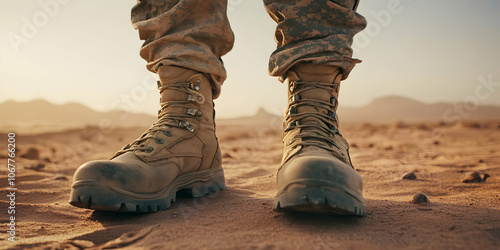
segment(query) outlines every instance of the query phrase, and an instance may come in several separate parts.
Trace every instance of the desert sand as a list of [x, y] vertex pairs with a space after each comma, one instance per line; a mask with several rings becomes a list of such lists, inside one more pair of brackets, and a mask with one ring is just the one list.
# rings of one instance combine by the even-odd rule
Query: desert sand
[[[114, 248], [139, 249], [403, 249], [500, 249], [500, 123], [491, 121], [451, 123], [428, 122], [424, 123], [396, 123], [378, 124], [362, 123], [342, 124], [341, 130], [351, 145], [351, 156], [355, 167], [363, 177], [367, 214], [366, 218], [348, 217], [325, 214], [279, 213], [270, 210], [276, 190], [275, 177], [280, 164], [282, 147], [281, 143], [280, 118], [259, 113], [256, 117], [218, 121], [218, 134], [222, 149], [227, 188], [221, 192], [202, 198], [177, 197], [177, 201], [167, 210], [154, 213], [138, 214], [102, 212], [72, 207], [68, 202], [72, 176], [77, 167], [86, 161], [111, 157], [115, 151], [141, 134], [145, 127], [103, 129], [93, 126], [41, 133], [17, 133], [16, 244], [7, 241], [6, 225], [9, 221], [7, 214], [7, 171], [5, 167], [0, 168], [0, 184], [2, 196], [0, 206], [0, 220], [3, 225], [1, 248], [10, 249], [101, 249]], [[462, 183], [468, 174], [475, 171], [482, 177], [488, 173], [487, 181]], [[422, 192], [427, 196], [429, 203], [412, 204], [413, 196]], [[6, 142], [0, 145], [0, 158], [3, 166], [7, 161]], [[410, 173], [414, 179], [401, 178]], [[5, 141], [7, 136], [4, 132], [0, 138]]]

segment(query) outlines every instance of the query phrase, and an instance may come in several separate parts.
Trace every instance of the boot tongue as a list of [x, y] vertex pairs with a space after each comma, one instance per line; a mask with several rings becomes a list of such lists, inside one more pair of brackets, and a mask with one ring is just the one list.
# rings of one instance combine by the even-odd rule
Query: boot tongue
[[303, 64], [298, 64], [294, 66], [291, 70], [295, 72], [301, 81], [315, 82], [330, 83], [334, 83], [335, 79], [340, 72], [339, 68], [334, 66], [324, 65], [307, 64], [301, 63]]
[[[330, 83], [334, 83], [340, 72], [338, 67], [324, 65], [302, 64], [298, 64], [291, 69], [287, 74], [289, 81], [313, 82]], [[329, 102], [331, 101], [331, 93], [325, 89], [317, 88], [310, 89], [300, 92], [300, 99], [305, 100]], [[312, 113], [319, 113], [324, 115], [328, 115], [328, 110], [317, 105], [301, 105], [296, 108], [296, 110], [299, 114]], [[311, 122], [315, 123], [324, 124], [321, 120], [317, 118], [309, 116], [300, 120], [302, 124]], [[305, 86], [299, 86], [297, 90], [299, 91]], [[333, 93], [335, 97], [338, 94]], [[307, 130], [307, 128], [303, 130]]]
[[[186, 82], [190, 76], [197, 73], [196, 71], [184, 68], [173, 66], [162, 66], [158, 69], [158, 73], [160, 80], [158, 83], [158, 87], [164, 87], [170, 84], [181, 83]], [[184, 101], [188, 99], [188, 94], [171, 88], [165, 88], [161, 93], [161, 102], [174, 101]]]

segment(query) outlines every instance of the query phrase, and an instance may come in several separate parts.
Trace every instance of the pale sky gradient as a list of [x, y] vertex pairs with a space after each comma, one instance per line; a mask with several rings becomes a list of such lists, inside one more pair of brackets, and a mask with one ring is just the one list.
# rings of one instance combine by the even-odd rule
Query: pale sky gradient
[[[14, 1], [0, 0], [0, 102], [11, 100], [25, 101], [41, 98], [57, 103], [78, 102], [100, 111], [106, 111], [116, 107], [126, 108], [130, 111], [156, 114], [159, 98], [156, 90], [150, 88], [156, 84], [155, 77], [146, 70], [145, 63], [139, 56], [139, 49], [142, 43], [130, 23], [130, 9], [135, 4], [135, 0], [62, 0], [58, 12], [45, 14], [40, 3], [56, 0], [33, 0]], [[366, 105], [375, 98], [391, 95], [400, 95], [428, 103], [441, 102], [460, 102], [472, 97], [480, 100], [481, 104], [500, 104], [500, 86], [493, 87], [492, 94], [478, 96], [475, 91], [480, 82], [478, 78], [492, 76], [494, 82], [500, 82], [500, 0], [433, 0], [412, 1], [408, 0], [362, 0], [357, 11], [365, 16], [371, 25], [355, 42], [356, 50], [355, 57], [364, 60], [353, 71], [349, 79], [343, 82], [340, 101], [341, 105], [352, 106]], [[281, 114], [285, 108], [286, 89], [277, 79], [269, 77], [267, 73], [268, 57], [276, 47], [273, 36], [275, 25], [265, 12], [262, 1], [231, 0], [228, 13], [236, 39], [233, 51], [223, 58], [229, 73], [221, 97], [216, 101], [217, 117], [229, 117], [251, 115], [261, 106], [274, 113]], [[21, 36], [26, 20], [32, 21], [38, 17], [36, 32], [15, 50], [8, 38], [14, 35]], [[391, 14], [389, 22], [378, 20], [375, 14], [387, 11], [389, 2], [399, 3], [398, 12]], [[125, 101], [121, 96], [131, 96], [131, 100]], [[50, 17], [44, 21], [44, 15]]]

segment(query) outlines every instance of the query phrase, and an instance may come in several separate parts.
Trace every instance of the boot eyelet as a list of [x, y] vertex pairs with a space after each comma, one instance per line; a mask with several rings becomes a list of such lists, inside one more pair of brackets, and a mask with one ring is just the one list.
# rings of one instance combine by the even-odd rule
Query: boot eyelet
[[192, 125], [190, 125], [186, 127], [187, 130], [191, 132], [194, 132], [195, 129], [194, 128]]
[[197, 110], [195, 109], [190, 108], [190, 110], [189, 108], [186, 114], [188, 115], [195, 116], [197, 112]]
[[153, 147], [149, 147], [145, 149], [146, 154], [147, 153], [150, 153], [154, 151], [154, 148]]
[[165, 136], [170, 137], [174, 136], [172, 135], [174, 134], [170, 131], [165, 131], [163, 132]]
[[190, 124], [186, 121], [179, 121], [179, 125], [185, 128]]
[[342, 135], [340, 133], [340, 132], [336, 126], [332, 125], [331, 125], [330, 129], [336, 134]]
[[333, 106], [336, 106], [337, 104], [337, 99], [333, 97], [332, 97], [330, 101]]
[[295, 102], [300, 100], [301, 98], [299, 94], [296, 94], [292, 96], [289, 100], [289, 104], [291, 104]]
[[162, 138], [157, 138], [155, 141], [155, 143], [160, 144], [162, 144], [166, 141]]

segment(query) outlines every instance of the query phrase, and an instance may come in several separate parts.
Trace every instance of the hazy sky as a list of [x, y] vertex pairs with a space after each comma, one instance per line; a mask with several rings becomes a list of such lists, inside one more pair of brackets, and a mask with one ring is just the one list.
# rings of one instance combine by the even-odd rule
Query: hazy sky
[[[117, 107], [135, 112], [157, 113], [159, 97], [155, 88], [156, 78], [145, 69], [145, 62], [139, 57], [139, 50], [142, 43], [130, 23], [130, 9], [135, 4], [135, 0], [68, 0], [14, 1], [0, 0], [0, 102], [11, 99], [21, 101], [43, 98], [55, 103], [78, 102], [100, 111], [106, 111]], [[454, 102], [479, 100], [481, 104], [500, 104], [500, 82], [500, 63], [500, 1], [496, 0], [420, 0], [362, 0], [357, 11], [369, 20], [369, 27], [355, 39], [356, 57], [364, 61], [353, 70], [349, 79], [343, 82], [340, 100], [341, 105], [352, 106], [366, 105], [375, 98], [391, 95], [399, 95], [430, 103], [445, 101]], [[265, 12], [262, 1], [252, 0], [231, 0], [228, 13], [236, 39], [233, 51], [223, 58], [228, 71], [228, 77], [216, 106], [219, 117], [251, 115], [261, 106], [274, 113], [282, 113], [285, 106], [286, 87], [267, 74], [268, 57], [276, 47], [273, 36], [275, 25]], [[57, 11], [44, 10], [43, 3], [58, 3]], [[480, 87], [482, 78], [487, 81], [490, 76], [493, 83], [489, 88]], [[11, 42], [16, 37], [18, 44]]]

